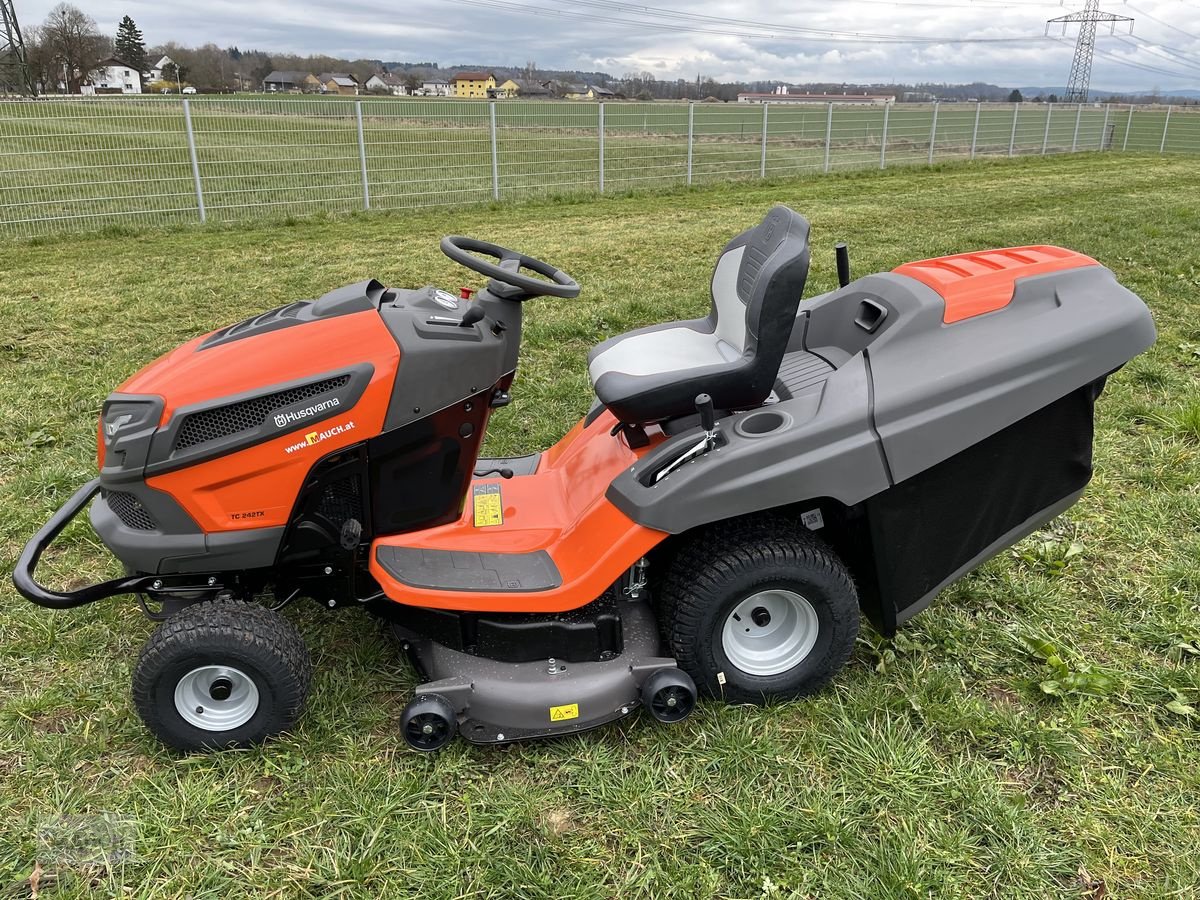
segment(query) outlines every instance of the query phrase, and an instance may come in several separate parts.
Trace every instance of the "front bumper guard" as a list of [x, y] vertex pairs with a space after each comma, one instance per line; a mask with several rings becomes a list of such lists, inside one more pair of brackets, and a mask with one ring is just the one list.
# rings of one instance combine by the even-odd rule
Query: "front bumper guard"
[[204, 580], [197, 585], [197, 575], [132, 575], [87, 586], [71, 591], [55, 591], [40, 585], [36, 580], [35, 571], [42, 554], [63, 530], [100, 490], [100, 480], [98, 476], [80, 487], [50, 518], [29, 541], [24, 548], [13, 571], [13, 583], [20, 594], [37, 605], [52, 609], [71, 609], [121, 594], [192, 592], [200, 590], [213, 591], [220, 588], [216, 578], [200, 576]]

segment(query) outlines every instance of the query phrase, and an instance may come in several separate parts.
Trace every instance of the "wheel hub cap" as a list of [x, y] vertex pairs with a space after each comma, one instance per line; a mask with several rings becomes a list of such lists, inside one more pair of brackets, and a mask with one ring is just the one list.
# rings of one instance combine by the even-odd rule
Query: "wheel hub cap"
[[259, 693], [255, 682], [241, 670], [228, 666], [201, 666], [188, 672], [177, 683], [174, 694], [175, 706], [181, 717], [190, 724], [207, 731], [227, 731], [240, 727], [252, 718], [259, 706]]
[[749, 675], [766, 676], [777, 675], [798, 665], [810, 654], [816, 643], [820, 623], [812, 605], [801, 595], [790, 590], [774, 589], [756, 593], [739, 602], [726, 618], [721, 634], [722, 648], [730, 663]]

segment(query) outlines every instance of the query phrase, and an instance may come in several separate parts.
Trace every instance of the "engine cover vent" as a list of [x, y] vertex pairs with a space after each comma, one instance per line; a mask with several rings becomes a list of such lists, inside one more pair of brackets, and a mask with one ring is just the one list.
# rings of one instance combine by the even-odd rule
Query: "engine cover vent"
[[271, 413], [282, 408], [343, 388], [349, 383], [352, 375], [346, 374], [215, 408], [189, 414], [180, 425], [173, 449], [179, 451], [196, 445], [260, 427]]
[[157, 524], [150, 514], [133, 494], [117, 491], [105, 491], [104, 498], [110, 509], [125, 526], [132, 529], [144, 531], [152, 531], [157, 529]]

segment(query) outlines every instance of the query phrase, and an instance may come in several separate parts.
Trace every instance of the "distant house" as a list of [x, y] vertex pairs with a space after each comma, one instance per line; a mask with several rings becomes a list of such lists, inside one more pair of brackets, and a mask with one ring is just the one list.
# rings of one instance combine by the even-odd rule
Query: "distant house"
[[598, 100], [615, 99], [619, 96], [609, 89], [594, 85], [574, 84], [567, 84], [562, 86], [563, 95], [566, 99], [577, 100], [587, 99]]
[[169, 69], [171, 77], [174, 77], [176, 64], [172, 58], [164, 54], [158, 61], [145, 75], [145, 83], [147, 84], [163, 80], [164, 73], [164, 69]]
[[420, 88], [417, 89], [416, 93], [422, 96], [441, 96], [446, 97], [453, 96], [454, 91], [452, 85], [448, 81], [440, 79], [433, 79], [423, 81]]
[[81, 92], [87, 94], [142, 94], [141, 74], [128, 64], [118, 59], [109, 57], [100, 61], [94, 71], [81, 87]]
[[320, 83], [316, 77], [309, 73], [294, 71], [272, 71], [263, 80], [263, 91], [270, 93], [293, 93], [310, 92], [319, 88]]
[[550, 89], [536, 81], [521, 79], [509, 79], [495, 87], [494, 96], [499, 99], [514, 98], [545, 98], [551, 95]]
[[487, 72], [461, 72], [454, 75], [451, 79], [454, 89], [454, 96], [461, 98], [487, 98], [492, 96], [497, 86], [494, 74]]
[[395, 96], [404, 96], [408, 94], [408, 89], [404, 80], [389, 73], [372, 75], [366, 82], [364, 86], [367, 91], [376, 92], [388, 92]]
[[318, 78], [323, 93], [332, 93], [340, 95], [353, 96], [359, 94], [359, 84], [353, 76], [347, 73], [322, 73]]
[[758, 103], [816, 105], [831, 103], [878, 106], [879, 105], [894, 105], [896, 97], [892, 95], [808, 93], [793, 93], [785, 89], [769, 93], [744, 92], [737, 95], [737, 103]]

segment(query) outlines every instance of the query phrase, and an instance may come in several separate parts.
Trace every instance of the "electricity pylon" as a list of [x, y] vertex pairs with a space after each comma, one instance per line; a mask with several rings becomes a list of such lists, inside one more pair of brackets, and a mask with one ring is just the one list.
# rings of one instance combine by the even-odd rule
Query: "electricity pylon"
[[1048, 20], [1046, 28], [1047, 35], [1052, 24], [1062, 24], [1062, 34], [1066, 34], [1067, 26], [1073, 22], [1080, 25], [1065, 98], [1066, 102], [1084, 103], [1088, 101], [1091, 71], [1098, 23], [1109, 23], [1111, 33], [1115, 33], [1116, 23], [1128, 23], [1132, 34], [1133, 18], [1106, 12], [1099, 10], [1099, 0], [1085, 0], [1084, 10]]
[[8, 93], [12, 92], [32, 94], [36, 93], [27, 61], [25, 48], [19, 24], [11, 0], [0, 0], [0, 93]]

